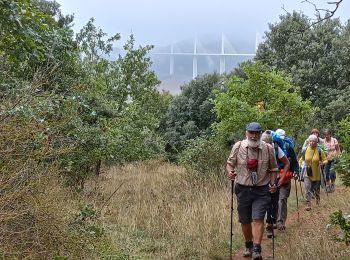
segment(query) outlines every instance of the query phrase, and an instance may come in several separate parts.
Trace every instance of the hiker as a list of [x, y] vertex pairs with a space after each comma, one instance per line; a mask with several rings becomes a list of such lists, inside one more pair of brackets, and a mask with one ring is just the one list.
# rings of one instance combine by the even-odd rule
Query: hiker
[[327, 163], [327, 158], [324, 151], [321, 150], [318, 146], [318, 137], [315, 135], [310, 135], [308, 139], [308, 144], [307, 148], [302, 151], [302, 159], [301, 166], [306, 173], [304, 177], [305, 193], [305, 200], [306, 198], [305, 209], [307, 211], [311, 210], [311, 199], [314, 194], [316, 200], [316, 204], [319, 205], [320, 201], [320, 196], [321, 174], [322, 174], [321, 169], [322, 166]]
[[277, 129], [276, 132], [284, 142], [286, 153], [290, 166], [287, 172], [284, 168], [284, 162], [280, 160], [277, 160], [279, 170], [281, 175], [281, 170], [283, 170], [285, 177], [283, 180], [281, 180], [279, 191], [278, 211], [277, 222], [277, 226], [278, 230], [285, 230], [285, 225], [287, 217], [288, 210], [288, 206], [287, 201], [290, 195], [291, 187], [291, 180], [294, 176], [294, 178], [298, 178], [299, 174], [299, 166], [296, 154], [294, 150], [294, 141], [289, 137], [288, 137], [283, 129]]
[[277, 164], [272, 146], [261, 141], [261, 135], [262, 129], [259, 123], [253, 122], [246, 125], [246, 139], [235, 143], [228, 158], [226, 168], [228, 178], [235, 181], [235, 192], [237, 200], [238, 219], [241, 224], [245, 242], [245, 250], [243, 254], [244, 257], [252, 257], [252, 259], [262, 259], [261, 252], [261, 244], [263, 233], [264, 219], [267, 209], [271, 202], [270, 193], [276, 192], [277, 188], [276, 182]]
[[340, 154], [340, 148], [337, 139], [331, 136], [331, 132], [329, 129], [325, 129], [324, 132], [325, 137], [324, 141], [324, 145], [326, 149], [327, 153], [327, 158], [328, 162], [324, 168], [326, 180], [326, 192], [334, 192], [335, 188], [335, 184], [336, 174], [334, 168], [334, 157]]
[[[316, 135], [317, 137], [318, 142], [317, 140], [317, 142], [319, 145], [323, 145], [324, 140], [321, 138], [320, 137], [320, 133], [318, 129], [315, 128], [311, 130], [311, 135]], [[306, 149], [308, 145], [308, 137], [304, 142], [303, 147], [302, 145], [302, 150]]]
[[266, 130], [262, 135], [261, 140], [269, 144], [274, 148], [275, 152], [274, 152], [276, 159], [278, 163], [278, 169], [281, 163], [281, 173], [283, 174], [277, 176], [277, 188], [278, 188], [276, 192], [271, 194], [271, 202], [270, 206], [267, 211], [266, 228], [266, 232], [267, 238], [272, 238], [274, 234], [273, 231], [274, 226], [277, 226], [277, 219], [278, 219], [280, 188], [283, 187], [282, 183], [284, 183], [286, 178], [286, 173], [288, 172], [290, 165], [289, 161], [286, 156], [282, 149], [278, 144], [273, 142], [272, 132], [270, 130]]

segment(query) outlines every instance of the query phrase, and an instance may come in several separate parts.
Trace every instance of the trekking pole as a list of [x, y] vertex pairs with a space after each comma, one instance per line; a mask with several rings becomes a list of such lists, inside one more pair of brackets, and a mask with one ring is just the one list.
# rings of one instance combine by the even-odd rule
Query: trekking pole
[[[322, 165], [320, 168], [323, 180], [324, 184], [325, 189], [324, 187], [325, 191], [327, 186], [325, 175], [324, 172], [324, 168]], [[328, 199], [328, 192], [326, 192], [327, 196]]]
[[296, 198], [297, 208], [298, 220], [298, 224], [300, 222], [299, 215], [299, 210], [298, 199], [297, 184], [296, 180], [294, 180], [295, 182], [295, 186]]
[[[275, 235], [274, 228], [275, 216], [272, 216], [272, 254], [273, 252], [272, 257], [274, 260], [275, 252]], [[275, 212], [273, 209], [273, 214], [275, 214]]]
[[235, 181], [231, 180], [231, 213], [230, 234], [230, 260], [232, 259], [233, 242], [233, 200], [234, 186], [234, 182]]
[[299, 180], [300, 188], [303, 199], [305, 199], [303, 191], [301, 182]]
[[[278, 207], [278, 203], [277, 206], [274, 202], [274, 199], [271, 199], [271, 206], [272, 210], [271, 212], [272, 230], [272, 256], [274, 260], [275, 252], [275, 236], [274, 227], [275, 223], [277, 223], [276, 219], [277, 215]], [[280, 191], [276, 190], [274, 194], [273, 192], [273, 196], [277, 196], [277, 194], [276, 193]], [[278, 186], [277, 185], [278, 180], [276, 178], [276, 184], [274, 185]]]

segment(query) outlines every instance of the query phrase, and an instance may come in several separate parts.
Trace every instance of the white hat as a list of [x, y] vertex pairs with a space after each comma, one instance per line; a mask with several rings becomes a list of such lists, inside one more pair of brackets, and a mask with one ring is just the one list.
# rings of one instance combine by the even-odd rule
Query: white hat
[[275, 131], [277, 135], [278, 134], [283, 140], [285, 138], [285, 134], [286, 135], [284, 130], [282, 129], [278, 129]]

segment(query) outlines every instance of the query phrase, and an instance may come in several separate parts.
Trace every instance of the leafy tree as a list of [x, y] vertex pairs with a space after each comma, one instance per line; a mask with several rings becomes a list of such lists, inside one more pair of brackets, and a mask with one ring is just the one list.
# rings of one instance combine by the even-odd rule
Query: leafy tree
[[[341, 25], [338, 19], [329, 19], [323, 20], [311, 26], [309, 18], [302, 14], [294, 12], [293, 13], [280, 16], [280, 20], [278, 23], [269, 25], [269, 31], [265, 34], [266, 39], [259, 47], [255, 59], [284, 72], [291, 76], [293, 83], [301, 88], [301, 94], [304, 99], [310, 99], [313, 104], [323, 109], [332, 109], [332, 107], [325, 108], [333, 101], [336, 101], [341, 95], [347, 93], [349, 84], [348, 69], [345, 64], [348, 64], [348, 39], [348, 28]], [[330, 118], [324, 115], [326, 118], [319, 124], [323, 124]], [[305, 31], [302, 28], [310, 28]]]
[[214, 124], [220, 136], [226, 140], [233, 134], [235, 139], [240, 137], [246, 124], [251, 121], [256, 121], [260, 123], [264, 129], [272, 129], [281, 128], [286, 129], [289, 134], [295, 137], [304, 126], [305, 119], [313, 113], [311, 106], [309, 101], [302, 101], [298, 88], [291, 84], [289, 80], [280, 73], [269, 69], [258, 63], [253, 65], [247, 64], [242, 67], [245, 77], [241, 78], [233, 76], [225, 82], [225, 92], [216, 91], [216, 98], [214, 101], [214, 109], [218, 117], [219, 122]]
[[[75, 178], [75, 172], [84, 167], [88, 169], [94, 165], [95, 172], [99, 174], [101, 162], [106, 161], [120, 162], [145, 159], [162, 151], [163, 143], [154, 131], [160, 126], [161, 116], [157, 115], [161, 107], [155, 102], [160, 96], [156, 88], [158, 81], [154, 73], [150, 71], [150, 60], [146, 55], [152, 46], [134, 48], [134, 39], [132, 35], [129, 40], [124, 46], [125, 56], [119, 56], [118, 60], [112, 61], [107, 58], [112, 50], [113, 43], [120, 38], [118, 34], [105, 40], [106, 34], [94, 25], [92, 18], [77, 36], [77, 41], [82, 57], [82, 63], [83, 77], [80, 85], [73, 88], [77, 109], [80, 112], [73, 128], [67, 131], [67, 135], [75, 142], [79, 143], [79, 149], [76, 150], [77, 156], [70, 156], [65, 163], [72, 166], [73, 172], [67, 175]], [[150, 140], [158, 140], [150, 146]]]
[[193, 139], [199, 136], [204, 135], [210, 132], [210, 126], [216, 119], [215, 113], [212, 110], [212, 105], [211, 100], [213, 97], [212, 90], [220, 88], [221, 78], [218, 74], [214, 73], [215, 74], [209, 74], [197, 77], [196, 79], [181, 87], [182, 92], [179, 96], [175, 97], [170, 105], [166, 120], [166, 132], [165, 136], [167, 143], [167, 150], [171, 155], [171, 159], [176, 159], [176, 155], [184, 149], [188, 140]]
[[37, 6], [27, 0], [21, 0], [17, 1], [0, 1], [0, 33], [1, 37], [0, 46], [1, 54], [5, 60], [20, 62], [32, 58], [42, 60], [44, 57], [45, 45], [43, 39], [44, 34], [50, 31], [50, 25], [52, 26], [54, 21], [51, 17], [41, 12]]

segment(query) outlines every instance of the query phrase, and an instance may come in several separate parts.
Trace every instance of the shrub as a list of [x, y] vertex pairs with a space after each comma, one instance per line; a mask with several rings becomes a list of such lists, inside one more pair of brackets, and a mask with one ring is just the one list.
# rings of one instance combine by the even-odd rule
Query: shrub
[[330, 217], [330, 223], [333, 225], [339, 226], [339, 227], [341, 231], [338, 236], [337, 239], [337, 240], [342, 241], [346, 243], [346, 245], [349, 245], [350, 243], [350, 217], [349, 213], [348, 215], [343, 214], [341, 210], [338, 211], [333, 213]]
[[336, 158], [335, 170], [336, 170], [340, 177], [343, 182], [344, 185], [348, 187], [350, 186], [350, 115], [346, 116], [343, 120], [339, 122], [338, 127], [339, 129], [340, 143], [343, 150], [342, 154]]
[[185, 150], [181, 153], [180, 158], [180, 162], [186, 169], [189, 176], [190, 177], [196, 180], [205, 179], [205, 180], [210, 179], [218, 181], [222, 180], [224, 174], [224, 170], [226, 159], [228, 155], [226, 148], [212, 136], [210, 137], [199, 137], [195, 139], [189, 140]]

